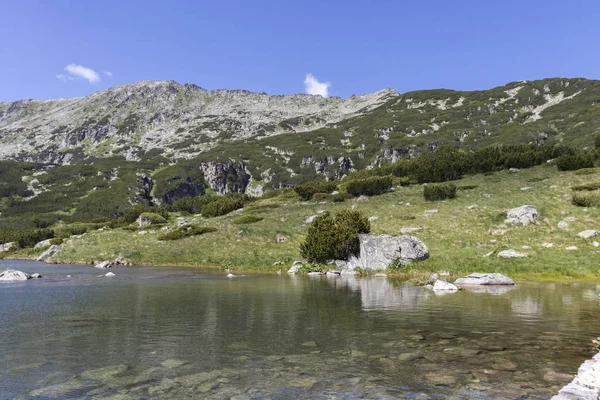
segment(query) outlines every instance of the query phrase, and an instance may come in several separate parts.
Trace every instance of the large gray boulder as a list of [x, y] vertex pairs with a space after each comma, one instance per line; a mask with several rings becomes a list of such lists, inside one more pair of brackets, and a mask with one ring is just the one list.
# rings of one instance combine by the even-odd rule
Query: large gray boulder
[[515, 284], [513, 280], [501, 274], [497, 273], [474, 273], [465, 277], [459, 278], [453, 283], [458, 286], [485, 285], [513, 285]]
[[31, 276], [21, 271], [9, 269], [1, 273], [0, 274], [0, 281], [25, 281], [31, 278]]
[[509, 250], [503, 250], [499, 252], [498, 251], [497, 257], [504, 258], [522, 258], [527, 257], [527, 253], [519, 252], [515, 250], [511, 249], [507, 249]]
[[48, 258], [52, 257], [54, 255], [59, 251], [62, 249], [59, 245], [53, 245], [45, 251], [38, 257], [37, 261], [39, 261], [46, 262]]
[[113, 266], [113, 262], [109, 261], [104, 261], [95, 265], [95, 269], [96, 268], [104, 269], [109, 268]]
[[52, 244], [50, 243], [52, 239], [46, 239], [35, 244], [34, 249], [42, 249], [50, 246]]
[[0, 244], [0, 252], [8, 251], [16, 247], [16, 246], [15, 242], [10, 242], [6, 243]]
[[528, 205], [523, 206], [519, 207], [508, 210], [507, 214], [507, 218], [505, 223], [509, 224], [526, 226], [532, 223], [536, 223], [539, 215], [537, 210], [534, 206]]
[[372, 270], [384, 270], [393, 262], [397, 260], [402, 264], [407, 264], [415, 261], [424, 260], [429, 258], [429, 251], [426, 245], [419, 238], [412, 236], [408, 236], [372, 235], [362, 234], [359, 236], [360, 244], [360, 257], [351, 257], [348, 264], [350, 269], [354, 269], [358, 268]]
[[584, 239], [588, 239], [596, 236], [600, 233], [596, 230], [585, 230], [583, 231], [578, 233], [577, 236]]

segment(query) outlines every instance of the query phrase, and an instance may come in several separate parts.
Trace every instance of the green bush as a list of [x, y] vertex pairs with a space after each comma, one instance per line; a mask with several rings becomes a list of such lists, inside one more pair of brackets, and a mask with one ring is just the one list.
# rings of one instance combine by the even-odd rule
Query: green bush
[[0, 242], [4, 243], [11, 242], [16, 242], [20, 248], [26, 248], [35, 246], [39, 242], [44, 240], [54, 238], [54, 231], [51, 229], [35, 229], [33, 230], [27, 230], [14, 232], [13, 236], [8, 238], [0, 238]]
[[370, 178], [362, 179], [358, 179], [349, 181], [346, 188], [347, 192], [357, 197], [361, 195], [365, 195], [370, 196], [377, 195], [383, 193], [387, 191], [391, 188], [393, 184], [393, 180], [391, 176], [387, 176], [379, 177], [375, 176]]
[[571, 171], [578, 170], [584, 168], [590, 168], [594, 167], [594, 163], [592, 159], [588, 154], [581, 154], [568, 155], [562, 156], [557, 159], [556, 163], [558, 170], [563, 171]]
[[326, 201], [330, 201], [333, 199], [333, 195], [332, 195], [328, 193], [315, 193], [312, 197], [312, 201], [319, 202]]
[[430, 201], [442, 200], [447, 199], [452, 199], [456, 198], [457, 186], [451, 183], [445, 183], [441, 184], [429, 184], [423, 187], [423, 193], [425, 200]]
[[264, 219], [263, 217], [259, 217], [255, 215], [245, 215], [234, 219], [232, 222], [234, 224], [249, 224], [253, 223], [258, 222]]
[[202, 207], [201, 213], [205, 217], [210, 218], [225, 215], [235, 210], [243, 208], [245, 203], [246, 203], [252, 200], [249, 196], [236, 193], [230, 193], [223, 196], [213, 196], [211, 201]]
[[63, 243], [64, 239], [62, 238], [52, 238], [50, 241], [50, 245], [61, 245]]
[[591, 183], [576, 185], [570, 188], [574, 191], [593, 191], [599, 189], [600, 189], [600, 182], [595, 182]]
[[370, 224], [367, 218], [357, 211], [347, 210], [338, 211], [333, 217], [329, 212], [322, 213], [318, 218], [314, 220], [309, 228], [305, 242], [300, 245], [301, 255], [310, 262], [324, 263], [330, 260], [346, 260], [352, 255], [358, 255], [360, 250], [359, 245], [359, 234], [370, 233]]
[[399, 181], [400, 186], [405, 187], [406, 187], [410, 186], [411, 182], [410, 178], [406, 176], [404, 176], [400, 178]]
[[588, 193], [574, 193], [572, 196], [572, 204], [576, 206], [585, 207], [596, 207], [600, 206], [600, 192], [590, 192]]
[[331, 198], [333, 202], [343, 202], [348, 199], [354, 198], [354, 196], [348, 193], [337, 193], [339, 194], [332, 195]]
[[462, 185], [457, 187], [457, 190], [463, 190], [461, 191], [467, 190], [471, 190], [476, 189], [480, 186], [473, 184], [469, 185]]
[[181, 239], [187, 237], [201, 235], [206, 233], [215, 232], [217, 229], [213, 227], [187, 226], [183, 226], [175, 230], [169, 231], [158, 236], [158, 240], [164, 241], [165, 240], [176, 240]]
[[294, 187], [294, 191], [304, 200], [309, 200], [317, 193], [330, 193], [337, 190], [337, 184], [334, 182], [324, 181], [326, 182], [314, 182], [298, 185]]

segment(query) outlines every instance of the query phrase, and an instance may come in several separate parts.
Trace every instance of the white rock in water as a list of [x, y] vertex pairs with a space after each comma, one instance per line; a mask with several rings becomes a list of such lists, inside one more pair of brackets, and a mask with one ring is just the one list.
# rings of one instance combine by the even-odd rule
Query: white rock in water
[[527, 257], [527, 253], [518, 252], [512, 249], [508, 249], [510, 250], [506, 250], [500, 251], [497, 255], [497, 257], [506, 258], [520, 258]]
[[474, 273], [465, 277], [459, 278], [453, 283], [458, 286], [465, 285], [463, 286], [476, 285], [514, 285], [514, 281], [511, 279], [501, 274], [497, 273]]
[[526, 205], [519, 207], [508, 210], [507, 214], [507, 218], [504, 223], [509, 223], [515, 225], [521, 225], [525, 226], [531, 223], [536, 223], [538, 216], [538, 212], [536, 208], [530, 205]]
[[295, 260], [291, 268], [289, 269], [287, 273], [290, 274], [294, 274], [298, 272], [298, 271], [303, 265], [302, 261], [299, 260]]
[[598, 235], [600, 233], [596, 230], [585, 230], [583, 231], [578, 233], [577, 235], [578, 237], [586, 239], [594, 237]]
[[31, 276], [21, 271], [9, 269], [1, 273], [0, 274], [0, 281], [25, 281], [31, 278]]
[[229, 275], [228, 273], [226, 277], [228, 278], [232, 278], [235, 277], [232, 273], [229, 273]]
[[115, 274], [111, 272], [106, 273], [104, 276], [109, 277], [115, 276]]
[[457, 291], [458, 287], [455, 285], [451, 283], [438, 279], [434, 282], [433, 289], [435, 291]]

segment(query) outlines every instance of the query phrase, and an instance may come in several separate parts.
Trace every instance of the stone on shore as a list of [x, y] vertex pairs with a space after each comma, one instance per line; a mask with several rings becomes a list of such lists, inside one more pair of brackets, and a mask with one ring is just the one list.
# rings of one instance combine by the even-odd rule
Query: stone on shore
[[291, 268], [289, 269], [287, 273], [290, 274], [296, 274], [298, 271], [303, 265], [302, 261], [298, 260], [295, 260]]
[[46, 262], [47, 262], [48, 258], [49, 258], [55, 255], [55, 254], [61, 250], [61, 247], [58, 245], [51, 245], [48, 249], [41, 254], [37, 259], [37, 261]]
[[505, 223], [509, 224], [526, 226], [532, 223], [536, 223], [538, 218], [538, 211], [534, 206], [528, 205], [523, 206], [519, 207], [508, 210], [507, 214], [507, 218]]
[[50, 243], [52, 239], [45, 239], [47, 240], [43, 240], [35, 244], [34, 249], [40, 249], [48, 247], [52, 244]]
[[357, 268], [371, 270], [384, 270], [393, 262], [397, 261], [403, 264], [407, 264], [429, 258], [429, 251], [426, 245], [419, 239], [413, 236], [368, 235], [363, 233], [359, 236], [360, 248], [360, 257], [351, 257], [348, 262], [349, 269], [355, 269]]
[[485, 285], [513, 285], [515, 284], [513, 280], [501, 274], [497, 273], [474, 273], [465, 277], [459, 278], [453, 283], [458, 286]]
[[9, 243], [0, 244], [0, 252], [8, 251], [16, 247], [15, 242], [7, 242]]
[[113, 263], [110, 261], [104, 261], [95, 265], [95, 269], [96, 268], [104, 269], [109, 268], [113, 266]]

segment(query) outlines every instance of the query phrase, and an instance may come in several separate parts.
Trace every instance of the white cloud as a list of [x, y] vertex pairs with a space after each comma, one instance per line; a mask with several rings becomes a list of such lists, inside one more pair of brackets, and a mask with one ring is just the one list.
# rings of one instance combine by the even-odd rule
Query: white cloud
[[100, 82], [101, 79], [99, 74], [97, 72], [90, 68], [75, 64], [69, 64], [64, 69], [68, 74], [60, 74], [56, 75], [57, 78], [64, 81], [67, 81], [79, 79], [84, 79], [92, 84]]
[[320, 95], [324, 97], [328, 97], [328, 93], [331, 83], [329, 82], [321, 82], [316, 79], [311, 73], [307, 73], [304, 80], [305, 92], [311, 95]]
[[113, 73], [109, 71], [103, 71], [103, 74], [109, 78], [112, 79], [113, 77]]

